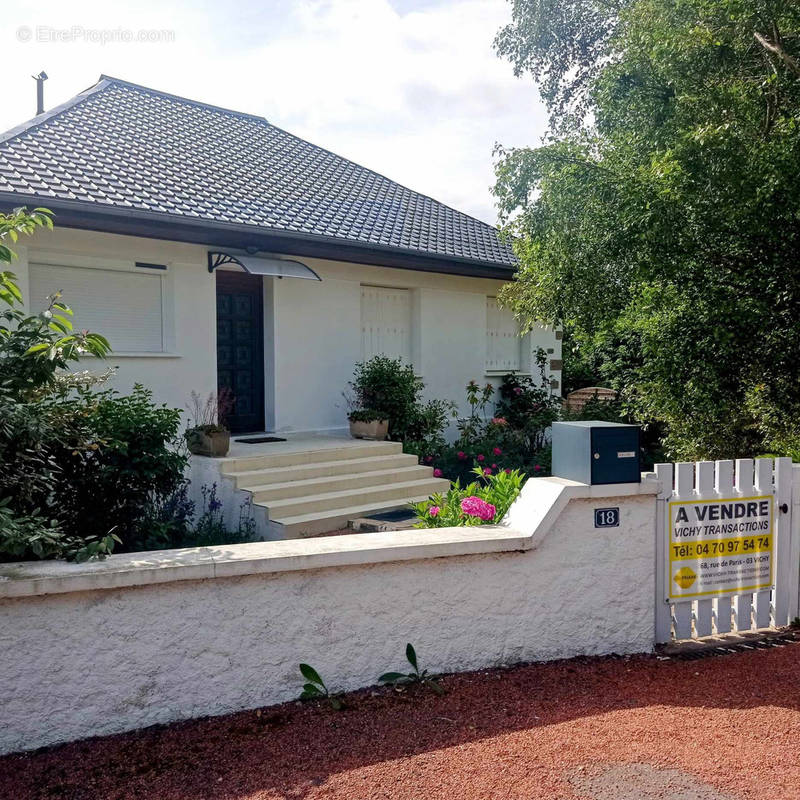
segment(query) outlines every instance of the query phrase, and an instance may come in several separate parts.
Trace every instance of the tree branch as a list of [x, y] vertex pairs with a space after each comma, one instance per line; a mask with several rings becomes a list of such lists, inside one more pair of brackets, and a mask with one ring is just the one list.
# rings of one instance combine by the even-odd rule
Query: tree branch
[[768, 51], [778, 56], [790, 71], [800, 78], [800, 65], [797, 60], [788, 53], [786, 51], [779, 42], [772, 42], [757, 31], [755, 31], [754, 36], [757, 42]]

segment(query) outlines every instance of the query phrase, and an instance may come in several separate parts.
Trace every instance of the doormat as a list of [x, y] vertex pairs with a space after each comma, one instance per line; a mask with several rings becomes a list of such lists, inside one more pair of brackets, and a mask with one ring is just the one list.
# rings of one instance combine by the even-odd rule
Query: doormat
[[258, 437], [254, 437], [235, 439], [234, 441], [238, 443], [251, 444], [278, 442], [283, 442], [287, 440], [279, 437], [265, 436], [260, 436]]

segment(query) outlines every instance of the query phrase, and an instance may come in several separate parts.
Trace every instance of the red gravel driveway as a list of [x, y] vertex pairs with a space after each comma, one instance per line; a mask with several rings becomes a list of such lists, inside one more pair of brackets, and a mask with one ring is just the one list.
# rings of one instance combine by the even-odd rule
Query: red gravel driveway
[[34, 798], [186, 800], [202, 798], [248, 800], [326, 798], [414, 800], [532, 800], [542, 798], [579, 798], [583, 800], [729, 800], [745, 798], [800, 799], [800, 643], [692, 661], [660, 661], [653, 657], [582, 659], [446, 677], [442, 682], [448, 693], [442, 698], [424, 688], [398, 693], [385, 690], [359, 692], [347, 697], [347, 709], [338, 713], [324, 706], [294, 704], [67, 745], [34, 754], [0, 758], [0, 799], [17, 800]]

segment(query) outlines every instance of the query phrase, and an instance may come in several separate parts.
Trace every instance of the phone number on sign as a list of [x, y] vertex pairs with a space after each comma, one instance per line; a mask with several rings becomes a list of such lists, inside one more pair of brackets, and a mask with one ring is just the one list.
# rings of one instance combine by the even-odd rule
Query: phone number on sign
[[771, 535], [743, 537], [692, 543], [674, 544], [670, 545], [670, 560], [680, 560], [697, 558], [703, 556], [718, 556], [767, 551], [771, 550]]

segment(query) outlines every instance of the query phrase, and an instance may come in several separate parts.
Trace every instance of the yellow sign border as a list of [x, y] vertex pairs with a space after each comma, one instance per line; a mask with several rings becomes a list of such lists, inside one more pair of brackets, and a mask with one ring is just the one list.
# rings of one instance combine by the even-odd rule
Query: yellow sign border
[[[687, 500], [672, 500], [667, 503], [667, 519], [665, 543], [665, 564], [667, 571], [668, 602], [672, 602], [707, 596], [727, 597], [750, 592], [774, 588], [774, 572], [775, 550], [774, 525], [774, 507], [775, 495], [771, 494], [745, 497], [724, 497], [707, 499]], [[672, 541], [673, 524], [672, 517], [672, 506], [679, 505], [750, 501], [768, 499], [770, 503], [769, 517], [770, 523], [768, 533], [771, 543], [770, 551], [761, 551], [770, 553], [770, 570], [769, 583], [735, 588], [727, 591], [708, 591], [689, 594], [673, 595], [672, 582], [672, 564], [677, 563], [669, 558]]]

